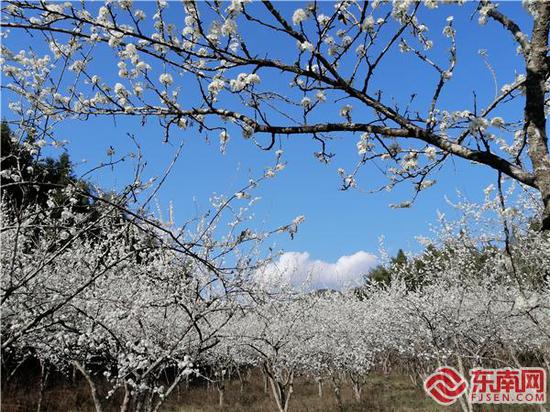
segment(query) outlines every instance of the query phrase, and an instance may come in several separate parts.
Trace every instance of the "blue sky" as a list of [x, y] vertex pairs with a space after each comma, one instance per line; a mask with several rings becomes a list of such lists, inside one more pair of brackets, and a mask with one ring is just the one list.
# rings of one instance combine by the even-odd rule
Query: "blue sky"
[[[359, 136], [343, 134], [330, 143], [329, 150], [337, 154], [330, 165], [322, 164], [312, 156], [319, 146], [308, 136], [282, 137], [278, 143], [285, 151], [286, 169], [259, 189], [262, 199], [255, 209], [256, 220], [251, 225], [262, 228], [276, 227], [304, 214], [306, 218], [296, 238], [278, 237], [275, 244], [287, 251], [307, 252], [310, 258], [333, 263], [341, 257], [361, 251], [377, 254], [379, 237], [384, 235], [386, 247], [393, 253], [399, 248], [419, 251], [415, 236], [428, 234], [428, 224], [435, 222], [436, 210], [449, 211], [444, 197], [455, 198], [458, 190], [472, 200], [481, 198], [483, 187], [495, 182], [496, 172], [458, 159], [451, 159], [435, 177], [439, 183], [422, 194], [412, 208], [395, 210], [388, 207], [388, 203], [398, 203], [409, 198], [411, 187], [406, 184], [389, 193], [369, 194], [369, 190], [379, 186], [385, 182], [375, 168], [368, 166], [359, 174], [359, 190], [339, 191], [341, 181], [336, 171], [337, 167], [352, 168], [358, 158], [355, 145]], [[64, 122], [57, 129], [58, 138], [71, 140], [67, 148], [80, 173], [104, 159], [107, 148], [113, 145], [118, 156], [132, 149], [127, 133], [134, 134], [142, 146], [147, 163], [146, 176], [158, 175], [168, 164], [180, 140], [185, 140], [183, 153], [158, 195], [159, 202], [165, 211], [172, 200], [177, 221], [182, 222], [208, 206], [208, 198], [213, 193], [232, 193], [244, 185], [248, 176], [256, 176], [273, 163], [275, 153], [262, 151], [235, 133], [224, 156], [220, 152], [216, 134], [209, 142], [194, 129], [174, 133], [169, 143], [163, 143], [162, 131], [153, 120], [143, 126], [135, 119], [92, 118], [86, 122], [73, 120]], [[494, 96], [493, 78], [477, 50], [488, 50], [488, 59], [497, 73], [498, 87], [512, 82], [516, 72], [522, 73], [521, 60], [516, 54], [514, 44], [509, 35], [493, 22], [481, 27], [474, 15], [475, 3], [462, 7], [442, 6], [435, 10], [422, 10], [421, 20], [427, 24], [435, 43], [434, 54], [444, 62], [447, 44], [440, 34], [447, 16], [454, 15], [458, 47], [458, 66], [439, 107], [449, 110], [472, 109], [473, 90], [477, 96], [479, 107], [484, 107]], [[419, 92], [421, 103], [423, 90], [430, 94], [434, 84], [434, 76], [426, 67], [417, 64], [412, 56], [397, 52], [390, 54], [380, 67], [375, 82], [388, 98], [392, 96], [398, 101], [405, 101], [412, 92]], [[270, 34], [264, 31], [251, 31], [250, 35], [254, 49], [285, 56], [289, 43], [273, 41]], [[116, 188], [129, 182], [130, 164], [91, 177], [105, 189]], [[506, 2], [501, 7], [528, 32], [529, 18], [519, 2]], [[105, 65], [103, 78], [116, 82], [116, 65], [106, 52], [97, 64]], [[13, 49], [27, 48], [29, 40], [26, 34], [13, 32], [6, 43]], [[521, 106], [514, 104], [497, 113], [503, 117], [518, 119], [521, 115]], [[342, 103], [333, 104], [327, 103], [319, 113], [317, 118], [334, 117]], [[286, 2], [279, 4], [288, 18], [301, 3]], [[262, 77], [264, 87], [279, 88], [276, 77]], [[5, 108], [9, 95], [3, 95], [3, 117], [9, 119], [13, 116]], [[151, 15], [151, 3], [138, 5]], [[168, 9], [180, 13], [179, 5], [171, 3]], [[34, 41], [33, 49], [45, 51], [43, 46]], [[322, 7], [330, 7], [332, 3], [326, 2]]]

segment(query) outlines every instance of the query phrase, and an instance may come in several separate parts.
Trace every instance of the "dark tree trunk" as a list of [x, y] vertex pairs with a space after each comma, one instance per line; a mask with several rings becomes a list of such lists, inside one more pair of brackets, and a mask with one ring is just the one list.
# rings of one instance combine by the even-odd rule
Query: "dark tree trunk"
[[528, 153], [533, 166], [536, 184], [540, 192], [544, 206], [542, 225], [542, 230], [550, 230], [550, 160], [546, 130], [545, 107], [545, 83], [549, 73], [549, 61], [547, 56], [548, 48], [548, 37], [550, 21], [550, 1], [541, 1], [536, 3], [536, 14], [529, 48], [526, 58], [527, 67], [526, 82], [525, 127], [529, 144]]

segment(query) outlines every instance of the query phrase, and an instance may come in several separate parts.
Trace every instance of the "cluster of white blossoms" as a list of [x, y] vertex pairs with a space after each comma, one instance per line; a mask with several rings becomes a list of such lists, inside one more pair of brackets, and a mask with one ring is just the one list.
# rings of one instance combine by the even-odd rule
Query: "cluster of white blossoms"
[[501, 117], [493, 117], [490, 122], [492, 126], [499, 128], [503, 128], [505, 125], [504, 119]]
[[296, 9], [293, 14], [292, 19], [294, 25], [298, 25], [300, 24], [307, 19], [308, 15], [308, 13], [304, 10], [300, 8], [298, 9]]
[[223, 90], [225, 86], [225, 82], [223, 79], [219, 78], [215, 78], [209, 83], [208, 88], [208, 90], [210, 94], [214, 97], [215, 97]]
[[298, 49], [302, 52], [303, 52], [307, 51], [312, 52], [315, 50], [315, 47], [311, 42], [307, 41], [303, 41], [305, 42], [298, 41], [297, 44]]
[[231, 90], [235, 92], [239, 92], [243, 90], [248, 86], [258, 84], [260, 83], [260, 78], [258, 74], [254, 73], [246, 74], [248, 73], [240, 73], [235, 80], [231, 78], [230, 83]]
[[315, 98], [316, 96], [317, 101], [321, 102], [325, 102], [326, 100], [326, 95], [324, 91], [322, 90], [318, 90], [316, 93]]
[[403, 155], [402, 166], [403, 170], [408, 171], [416, 169], [418, 166], [418, 153], [413, 151], [412, 151], [408, 153], [406, 153], [404, 157]]
[[122, 98], [127, 98], [129, 94], [125, 86], [120, 83], [116, 83], [114, 87], [115, 94], [119, 97]]
[[[99, 384], [110, 396], [121, 390], [134, 403], [143, 396], [150, 396], [156, 409], [167, 399], [182, 379], [201, 374], [194, 361], [208, 349], [220, 342], [217, 336], [240, 304], [246, 305], [247, 294], [240, 291], [260, 265], [270, 260], [268, 255], [259, 260], [257, 253], [258, 244], [270, 234], [258, 232], [244, 226], [251, 220], [247, 205], [232, 210], [231, 199], [212, 200], [213, 209], [194, 218], [197, 227], [174, 228], [172, 212], [168, 223], [149, 214], [141, 215], [139, 204], [132, 211], [132, 221], [125, 219], [123, 210], [135, 201], [127, 194], [104, 193], [97, 188], [97, 201], [93, 207], [94, 215], [76, 208], [82, 195], [80, 186], [75, 185], [62, 189], [52, 189], [47, 194], [46, 204], [21, 210], [22, 221], [14, 237], [14, 212], [6, 203], [2, 203], [2, 250], [9, 253], [14, 265], [1, 281], [4, 292], [2, 307], [2, 350], [18, 361], [35, 358], [53, 370], [64, 372], [74, 366], [84, 375], [93, 392]], [[34, 156], [48, 144], [44, 139], [22, 143], [22, 151]], [[259, 182], [252, 179], [234, 199], [246, 199]], [[12, 170], [2, 170], [2, 179], [22, 180], [16, 164]], [[281, 230], [294, 235], [304, 217], [298, 217]], [[131, 185], [134, 195], [145, 189], [150, 182], [140, 183], [138, 177]], [[35, 247], [26, 249], [19, 246], [32, 241]], [[223, 144], [230, 136], [225, 132], [219, 136]], [[2, 266], [6, 265], [7, 253], [2, 253]], [[115, 156], [115, 149], [108, 149], [107, 156]], [[159, 379], [168, 370], [171, 376]], [[214, 234], [227, 229], [226, 235]], [[230, 270], [227, 261], [235, 262]], [[202, 292], [210, 288], [208, 297]], [[232, 294], [223, 292], [227, 286]]]
[[370, 151], [374, 148], [374, 144], [370, 138], [370, 134], [368, 133], [362, 133], [360, 139], [357, 144], [357, 146], [358, 154], [361, 155], [365, 154]]
[[483, 25], [487, 23], [487, 21], [488, 13], [495, 8], [495, 5], [490, 3], [486, 3], [488, 4], [485, 4], [479, 9], [478, 14], [479, 12], [478, 22]]

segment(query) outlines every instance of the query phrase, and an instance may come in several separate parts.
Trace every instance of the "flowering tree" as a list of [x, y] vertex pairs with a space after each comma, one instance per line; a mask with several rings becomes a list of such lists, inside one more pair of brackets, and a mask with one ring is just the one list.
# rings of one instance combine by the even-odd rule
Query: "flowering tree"
[[[152, 182], [142, 183], [139, 175], [120, 193], [103, 193], [99, 187], [92, 191], [79, 181], [68, 180], [64, 185], [47, 182], [43, 202], [32, 202], [33, 196], [25, 196], [15, 203], [11, 193], [26, 193], [28, 187], [42, 187], [42, 175], [27, 173], [28, 163], [20, 161], [30, 152], [32, 158], [46, 142], [29, 139], [9, 155], [9, 164], [2, 176], [11, 191], [3, 193], [1, 238], [2, 243], [2, 366], [12, 374], [12, 366], [31, 357], [62, 371], [72, 367], [84, 375], [89, 385], [96, 410], [105, 409], [104, 399], [122, 389], [121, 410], [157, 411], [182, 379], [197, 371], [192, 361], [219, 343], [219, 332], [232, 317], [242, 301], [254, 294], [254, 279], [259, 268], [270, 260], [270, 256], [258, 257], [258, 249], [263, 241], [276, 232], [296, 233], [298, 221], [266, 232], [255, 232], [246, 226], [250, 216], [249, 209], [256, 201], [251, 195], [266, 176], [251, 180], [234, 194], [213, 196], [211, 209], [179, 228], [147, 212], [146, 205], [151, 196], [145, 195]], [[82, 197], [94, 200], [93, 211], [76, 207]], [[100, 390], [107, 385], [111, 388], [107, 394]], [[138, 161], [137, 172], [143, 170]]]
[[312, 326], [313, 316], [317, 299], [307, 296], [267, 296], [258, 301], [244, 312], [243, 316], [235, 317], [225, 332], [232, 348], [233, 358], [247, 365], [252, 364], [260, 365], [271, 387], [275, 402], [279, 411], [284, 412], [288, 411], [293, 390], [295, 375], [306, 368], [311, 359], [307, 354], [306, 348], [314, 333]]
[[332, 382], [338, 406], [343, 411], [342, 386], [347, 380], [351, 380], [356, 400], [361, 400], [362, 387], [371, 369], [374, 365], [375, 356], [381, 348], [376, 339], [378, 330], [372, 329], [375, 325], [374, 319], [377, 312], [368, 302], [359, 301], [353, 293], [323, 293], [315, 307], [315, 312], [307, 318], [307, 328], [311, 330], [312, 338], [302, 343], [304, 349], [306, 362], [302, 365], [302, 370], [316, 378], [319, 385], [319, 392], [322, 393], [322, 380], [328, 380]]
[[[469, 368], [488, 367], [523, 366], [518, 355], [529, 353], [540, 365], [545, 365], [547, 356], [545, 344], [550, 336], [546, 327], [550, 313], [548, 262], [550, 256], [547, 251], [549, 239], [547, 233], [537, 231], [530, 224], [533, 215], [528, 212], [533, 203], [527, 199], [506, 208], [501, 207], [508, 196], [502, 193], [495, 194], [491, 187], [486, 192], [486, 199], [483, 205], [462, 202], [455, 206], [462, 211], [462, 218], [455, 221], [448, 221], [443, 215], [441, 229], [431, 241], [423, 240], [433, 247], [421, 256], [393, 267], [393, 276], [390, 286], [375, 286], [376, 293], [368, 293], [366, 300], [380, 311], [373, 321], [383, 327], [381, 347], [393, 354], [394, 364], [412, 363], [414, 372], [424, 379], [436, 366], [453, 364], [465, 377]], [[406, 284], [412, 276], [423, 280], [413, 291]], [[460, 399], [463, 411], [472, 411], [472, 405], [466, 400]], [[513, 239], [508, 238], [510, 232], [514, 234]]]
[[[504, 14], [494, 2], [484, 0], [472, 5], [481, 25], [491, 20], [515, 41], [525, 71], [497, 90], [493, 100], [482, 108], [477, 105], [458, 111], [448, 111], [441, 102], [458, 64], [453, 17], [448, 17], [441, 38], [435, 38], [421, 20], [421, 2], [397, 1], [393, 3], [344, 1], [333, 4], [314, 3], [293, 10], [264, 1], [260, 4], [237, 0], [229, 4], [184, 2], [180, 5], [158, 1], [151, 17], [129, 0], [97, 6], [88, 4], [5, 1], [1, 28], [39, 33], [51, 50], [46, 54], [11, 51], [5, 44], [2, 48], [6, 88], [23, 97], [23, 102], [14, 102], [11, 108], [39, 120], [41, 133], [49, 133], [52, 124], [66, 117], [88, 118], [93, 115], [139, 116], [143, 121], [158, 117], [168, 140], [173, 127], [185, 128], [194, 125], [201, 132], [218, 134], [222, 152], [228, 143], [232, 129], [241, 129], [244, 138], [251, 138], [264, 149], [271, 149], [280, 135], [311, 135], [321, 146], [316, 155], [322, 162], [331, 159], [326, 144], [334, 133], [361, 133], [357, 144], [360, 160], [352, 173], [340, 169], [344, 189], [354, 186], [358, 167], [373, 160], [388, 177], [387, 190], [406, 179], [414, 182], [415, 194], [436, 182], [428, 176], [452, 155], [486, 166], [539, 191], [545, 206], [543, 228], [550, 229], [550, 160], [547, 141], [546, 122], [549, 65], [547, 55], [550, 8], [548, 2], [524, 2], [533, 22], [531, 33], [526, 35], [512, 17]], [[382, 63], [398, 49], [427, 67], [426, 78], [434, 81], [434, 87], [408, 96], [385, 97], [376, 88], [376, 80]], [[287, 46], [283, 57], [254, 41], [255, 33], [268, 33], [271, 39]], [[523, 116], [506, 120], [494, 114], [512, 101], [524, 106]], [[346, 100], [334, 117], [319, 114], [323, 105]], [[447, 62], [434, 52], [434, 40], [448, 45]], [[104, 48], [111, 49], [112, 61], [98, 63], [95, 57]], [[423, 6], [432, 9], [441, 6], [437, 1], [425, 0]], [[265, 145], [260, 141], [262, 133], [271, 138]], [[112, 71], [118, 72], [118, 80], [113, 79]], [[409, 200], [397, 206], [410, 206]]]

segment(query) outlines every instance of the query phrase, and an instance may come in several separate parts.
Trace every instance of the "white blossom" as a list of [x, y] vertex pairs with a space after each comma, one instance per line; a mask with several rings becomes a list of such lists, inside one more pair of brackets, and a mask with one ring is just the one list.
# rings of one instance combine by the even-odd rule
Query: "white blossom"
[[303, 9], [299, 8], [300, 9], [295, 10], [292, 17], [293, 23], [294, 25], [298, 25], [307, 19], [307, 15], [305, 11]]
[[164, 73], [160, 75], [159, 78], [160, 83], [166, 86], [169, 86], [173, 84], [173, 78], [171, 74], [167, 73]]

